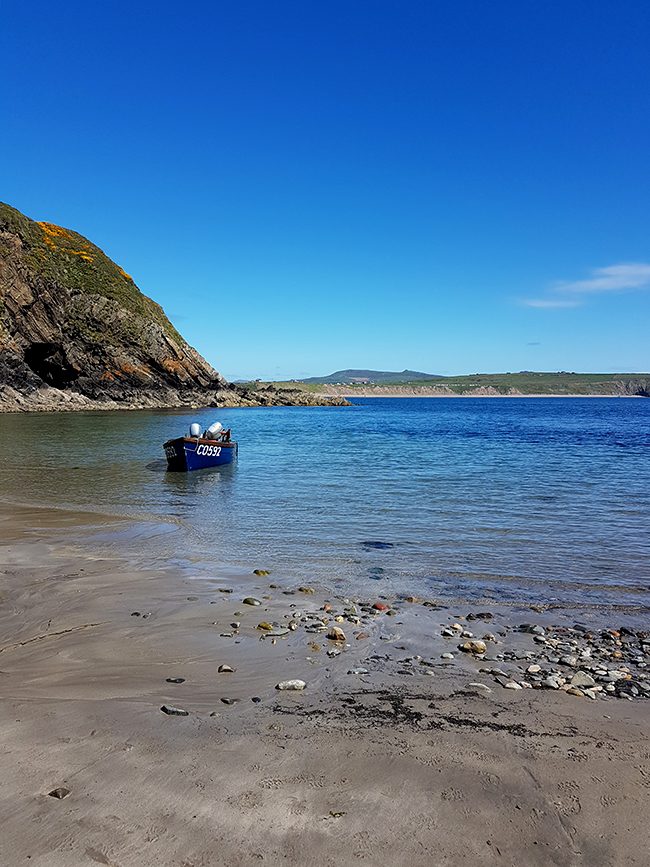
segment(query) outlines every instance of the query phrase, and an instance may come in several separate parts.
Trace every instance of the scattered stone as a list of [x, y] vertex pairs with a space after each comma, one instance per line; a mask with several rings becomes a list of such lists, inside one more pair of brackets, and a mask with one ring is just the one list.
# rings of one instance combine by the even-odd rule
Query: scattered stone
[[419, 602], [419, 598], [414, 596], [407, 596], [406, 598], [405, 596], [405, 601], [409, 603], [415, 603]]
[[332, 625], [326, 637], [330, 640], [344, 642], [346, 638], [345, 634], [341, 628]]
[[522, 686], [520, 684], [515, 681], [511, 680], [512, 681], [507, 681], [504, 685], [503, 683], [504, 688], [514, 690], [522, 690]]
[[374, 609], [379, 612], [383, 611], [387, 611], [389, 608], [389, 606], [383, 603], [376, 603], [371, 607]]
[[189, 712], [180, 708], [174, 706], [168, 705], [164, 705], [160, 708], [163, 713], [168, 715], [187, 716], [189, 715]]
[[475, 654], [479, 655], [485, 653], [487, 649], [486, 644], [482, 641], [474, 640], [472, 641], [468, 641], [460, 645], [460, 649], [466, 652]]
[[259, 703], [261, 702], [261, 698], [256, 696], [254, 697], [252, 697], [251, 701], [255, 703]]
[[189, 596], [191, 597], [187, 597], [187, 601], [198, 601], [198, 597], [194, 596]]
[[63, 799], [69, 795], [71, 790], [64, 787], [57, 787], [48, 793], [48, 795], [54, 798], [59, 800]]
[[278, 629], [274, 629], [271, 631], [264, 632], [260, 637], [263, 639], [269, 638], [273, 639], [281, 637], [285, 637], [289, 635], [291, 630], [288, 628], [280, 628]]
[[140, 617], [141, 615], [141, 613], [136, 611], [137, 612], [132, 612], [131, 616], [134, 617]]
[[571, 686], [566, 690], [567, 694], [573, 695], [575, 696], [584, 697], [584, 692], [578, 688], [576, 687]]
[[239, 621], [235, 621], [230, 624], [231, 628], [235, 629], [235, 630], [240, 628], [241, 627], [241, 623]]
[[181, 677], [177, 677], [173, 678], [166, 678], [166, 682], [168, 683], [179, 684], [185, 682], [185, 678]]
[[298, 587], [298, 592], [305, 594], [311, 595], [315, 592], [313, 588], [305, 587]]
[[258, 624], [256, 628], [259, 630], [272, 631], [274, 628], [270, 623], [263, 621]]
[[360, 634], [355, 637], [357, 641], [369, 638], [370, 636], [369, 634], [365, 632], [361, 632]]
[[269, 575], [270, 571], [262, 569], [255, 569], [252, 573], [259, 577], [264, 577]]
[[[225, 633], [220, 633], [220, 637], [228, 638], [232, 638], [234, 637], [234, 633], [232, 632], [229, 632]], [[214, 625], [218, 625], [216, 622]]]
[[461, 634], [461, 637], [470, 639], [474, 637], [472, 632], [471, 632], [467, 630], [463, 630]]
[[218, 592], [226, 594], [232, 594], [233, 592], [234, 591], [230, 588], [218, 588]]
[[450, 628], [443, 628], [440, 634], [444, 637], [455, 637], [456, 633]]
[[554, 677], [550, 676], [545, 678], [541, 681], [541, 685], [546, 688], [551, 689], [558, 690], [560, 686], [559, 681]]
[[236, 698], [225, 698], [225, 697], [220, 699], [222, 703], [223, 703], [227, 705], [233, 705], [240, 700]]
[[368, 669], [361, 667], [357, 667], [352, 669], [348, 670], [347, 674], [350, 675], [362, 675], [367, 674], [369, 673]]
[[262, 604], [261, 601], [252, 597], [245, 597], [247, 598], [243, 599], [243, 604], [245, 604], [253, 606], [259, 606]]
[[442, 654], [441, 653], [441, 658], [447, 660], [451, 660], [455, 659], [454, 654], [447, 652]]
[[533, 674], [537, 673], [541, 671], [541, 666], [537, 664], [531, 664], [527, 669], [527, 673], [532, 674]]
[[341, 654], [341, 650], [337, 649], [331, 649], [327, 651], [327, 656], [331, 658], [333, 658]]
[[218, 673], [233, 673], [236, 671], [232, 667], [226, 664], [223, 664], [218, 667]]
[[585, 672], [579, 671], [571, 678], [571, 685], [575, 687], [592, 687], [595, 685], [595, 681], [593, 677]]
[[488, 686], [482, 683], [477, 682], [473, 682], [468, 684], [468, 688], [475, 689], [487, 693], [491, 693], [492, 689]]
[[278, 690], [290, 690], [295, 691], [304, 690], [306, 687], [306, 682], [298, 679], [293, 679], [291, 680], [283, 681], [277, 684], [275, 688]]

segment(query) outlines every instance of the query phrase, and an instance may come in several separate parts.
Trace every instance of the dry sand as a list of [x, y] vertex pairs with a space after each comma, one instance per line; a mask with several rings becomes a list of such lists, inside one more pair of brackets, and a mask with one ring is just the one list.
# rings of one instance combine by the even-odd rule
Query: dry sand
[[[357, 629], [343, 622], [350, 647], [334, 659], [325, 654], [335, 645], [301, 627], [286, 638], [261, 640], [257, 625], [261, 620], [286, 624], [294, 612], [319, 611], [327, 600], [341, 607], [325, 590], [288, 596], [267, 577], [232, 572], [199, 581], [186, 572], [134, 570], [125, 562], [97, 557], [87, 545], [69, 543], [70, 531], [94, 519], [68, 512], [5, 510], [2, 516], [0, 635], [1, 732], [0, 864], [51, 867], [100, 864], [116, 867], [236, 867], [253, 864], [342, 865], [583, 865], [589, 867], [650, 864], [649, 828], [650, 760], [648, 701], [592, 700], [541, 690], [477, 692], [467, 684], [483, 680], [479, 662], [460, 653], [448, 666], [439, 656], [451, 646], [440, 637], [440, 625], [471, 609], [436, 611], [416, 603], [398, 605], [396, 617], [382, 615]], [[277, 692], [276, 682], [299, 677], [308, 683], [303, 693]], [[164, 715], [161, 705], [173, 705], [189, 711], [186, 717]], [[521, 613], [497, 612], [494, 629], [509, 616], [521, 620]], [[433, 667], [404, 662], [416, 654], [433, 663]], [[262, 601], [260, 608], [241, 604], [249, 593]], [[358, 665], [370, 668], [367, 676], [346, 673]], [[63, 800], [47, 794], [57, 788], [70, 790]], [[231, 638], [223, 637], [234, 621], [242, 624]], [[220, 664], [233, 666], [235, 673], [218, 674]]]

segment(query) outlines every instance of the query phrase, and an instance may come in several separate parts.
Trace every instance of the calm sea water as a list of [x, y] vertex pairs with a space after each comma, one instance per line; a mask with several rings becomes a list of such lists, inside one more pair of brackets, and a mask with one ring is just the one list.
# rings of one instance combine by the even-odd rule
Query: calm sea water
[[[163, 522], [168, 532], [126, 534], [103, 543], [148, 564], [193, 563], [199, 575], [224, 565], [271, 569], [275, 578], [293, 583], [321, 582], [347, 594], [408, 594], [458, 600], [488, 599], [509, 603], [536, 601], [578, 605], [650, 607], [650, 402], [638, 399], [362, 399], [352, 408], [272, 408], [186, 411], [0, 415], [2, 497], [7, 501], [80, 509]], [[239, 461], [231, 466], [187, 474], [166, 473], [161, 444], [167, 438], [182, 434], [195, 419], [204, 427], [219, 419], [239, 443]]]

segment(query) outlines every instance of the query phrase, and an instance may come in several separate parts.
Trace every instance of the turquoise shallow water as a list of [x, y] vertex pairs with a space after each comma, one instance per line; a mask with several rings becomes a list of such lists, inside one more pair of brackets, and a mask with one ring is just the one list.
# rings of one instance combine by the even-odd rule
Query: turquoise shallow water
[[[295, 582], [321, 581], [346, 593], [400, 593], [456, 599], [650, 608], [650, 401], [635, 399], [362, 399], [352, 408], [273, 408], [160, 412], [0, 415], [3, 462], [0, 474], [4, 501], [79, 509], [166, 522], [170, 532], [126, 535], [105, 542], [149, 563], [192, 561], [203, 575], [220, 565], [267, 568], [284, 580]], [[186, 475], [165, 473], [161, 442], [184, 432], [194, 419], [204, 427], [218, 418], [241, 444], [237, 464]]]

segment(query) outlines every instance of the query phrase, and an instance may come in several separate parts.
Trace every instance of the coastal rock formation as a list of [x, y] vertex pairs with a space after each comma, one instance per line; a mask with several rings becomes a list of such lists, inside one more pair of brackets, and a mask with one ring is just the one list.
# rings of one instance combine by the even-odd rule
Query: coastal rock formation
[[159, 305], [139, 291], [132, 278], [82, 235], [49, 223], [33, 221], [10, 206], [0, 203], [0, 411], [99, 409], [192, 406], [230, 406], [292, 404], [330, 404], [328, 399], [289, 389], [258, 394], [229, 384], [200, 354], [183, 340]]

